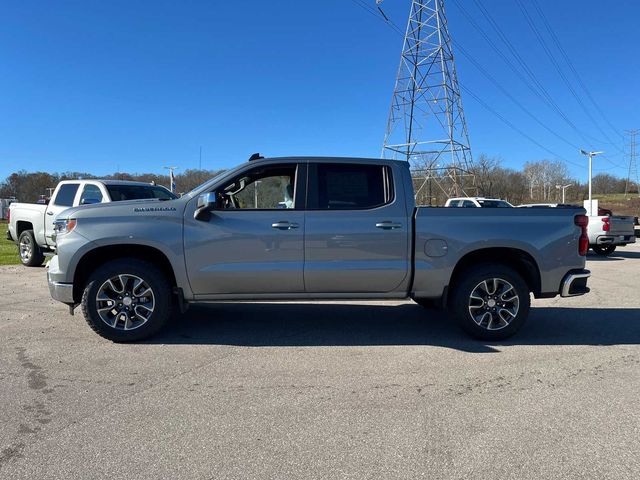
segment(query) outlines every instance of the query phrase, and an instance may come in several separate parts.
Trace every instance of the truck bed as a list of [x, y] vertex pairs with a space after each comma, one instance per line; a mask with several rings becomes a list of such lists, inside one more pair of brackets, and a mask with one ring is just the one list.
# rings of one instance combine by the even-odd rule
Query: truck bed
[[463, 265], [465, 256], [470, 255], [490, 263], [498, 261], [509, 264], [515, 255], [532, 260], [539, 268], [538, 275], [541, 280], [536, 296], [545, 296], [558, 293], [561, 281], [568, 269], [584, 267], [584, 260], [576, 248], [581, 229], [574, 224], [574, 216], [586, 213], [583, 208], [541, 209], [496, 208], [482, 209], [461, 209], [438, 207], [417, 207], [414, 214], [415, 234], [414, 246], [415, 268], [413, 288], [415, 297], [438, 298], [443, 295], [442, 286], [448, 284], [456, 266]]

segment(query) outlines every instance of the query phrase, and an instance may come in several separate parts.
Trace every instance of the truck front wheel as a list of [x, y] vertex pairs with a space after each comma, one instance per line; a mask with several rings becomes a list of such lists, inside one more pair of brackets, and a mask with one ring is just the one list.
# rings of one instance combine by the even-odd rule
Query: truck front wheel
[[170, 285], [165, 274], [151, 263], [136, 259], [121, 259], [110, 261], [99, 268], [91, 275], [83, 293], [81, 305], [85, 319], [91, 328], [99, 335], [115, 342], [128, 342], [141, 340], [152, 336], [162, 329], [170, 317], [172, 296]]
[[616, 246], [614, 245], [593, 245], [592, 248], [595, 253], [601, 256], [607, 256], [611, 254], [616, 250]]
[[35, 240], [33, 230], [25, 230], [20, 234], [18, 242], [19, 255], [21, 263], [26, 266], [36, 267], [41, 266], [44, 260], [44, 255]]
[[530, 307], [530, 292], [526, 283], [519, 274], [507, 266], [486, 264], [473, 267], [462, 273], [454, 286], [450, 300], [450, 311], [461, 328], [469, 334], [479, 339], [492, 341], [508, 338], [517, 332], [527, 319]]

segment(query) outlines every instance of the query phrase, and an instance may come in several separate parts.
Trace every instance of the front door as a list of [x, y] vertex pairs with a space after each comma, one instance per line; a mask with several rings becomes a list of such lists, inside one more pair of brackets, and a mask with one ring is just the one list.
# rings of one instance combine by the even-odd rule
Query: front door
[[375, 164], [318, 163], [309, 165], [308, 206], [306, 217], [305, 250], [305, 267], [304, 276], [306, 291], [310, 293], [380, 293], [393, 292], [404, 286], [410, 268], [409, 237], [411, 230], [403, 192], [394, 192], [392, 169], [391, 165]]
[[197, 295], [232, 294], [263, 294], [303, 292], [303, 244], [305, 221], [303, 206], [306, 164], [284, 163], [251, 167], [215, 189], [222, 201], [206, 218], [199, 220], [193, 218], [193, 205], [188, 208], [185, 218], [184, 240], [186, 264], [192, 291]]

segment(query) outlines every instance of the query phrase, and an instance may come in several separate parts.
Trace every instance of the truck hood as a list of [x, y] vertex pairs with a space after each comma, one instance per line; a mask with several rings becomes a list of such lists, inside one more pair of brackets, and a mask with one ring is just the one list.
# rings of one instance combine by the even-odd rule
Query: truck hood
[[60, 213], [57, 218], [61, 219], [70, 218], [110, 216], [116, 214], [121, 214], [143, 212], [161, 212], [182, 211], [188, 198], [181, 197], [173, 200], [144, 199], [121, 201], [79, 206], [70, 208]]

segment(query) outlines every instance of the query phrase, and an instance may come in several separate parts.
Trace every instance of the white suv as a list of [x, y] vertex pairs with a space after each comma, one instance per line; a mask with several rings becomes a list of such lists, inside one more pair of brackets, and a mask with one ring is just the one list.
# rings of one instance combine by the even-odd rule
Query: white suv
[[488, 208], [513, 208], [513, 205], [504, 200], [498, 199], [490, 199], [482, 197], [460, 197], [456, 198], [449, 198], [445, 204], [445, 207], [452, 207], [475, 208], [481, 207]]

